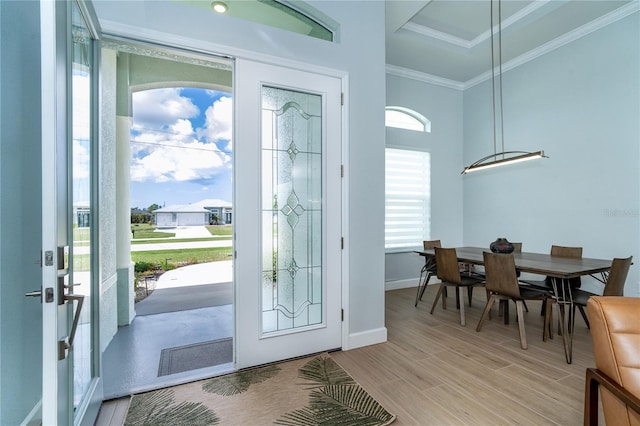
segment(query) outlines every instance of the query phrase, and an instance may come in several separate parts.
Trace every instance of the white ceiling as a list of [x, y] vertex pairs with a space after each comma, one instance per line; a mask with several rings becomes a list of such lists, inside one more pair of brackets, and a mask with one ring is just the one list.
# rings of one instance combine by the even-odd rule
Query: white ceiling
[[[386, 60], [388, 71], [402, 75], [412, 75], [417, 78], [440, 80], [447, 85], [464, 88], [488, 77], [491, 71], [491, 0], [386, 0]], [[628, 15], [640, 9], [640, 0], [502, 0], [502, 60], [505, 70], [510, 68]], [[494, 0], [494, 19], [496, 66], [498, 65], [498, 0]]]

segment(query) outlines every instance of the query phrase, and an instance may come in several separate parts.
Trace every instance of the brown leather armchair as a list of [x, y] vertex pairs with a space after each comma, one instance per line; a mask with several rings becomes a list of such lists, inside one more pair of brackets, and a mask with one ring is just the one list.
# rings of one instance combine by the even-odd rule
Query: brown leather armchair
[[640, 298], [609, 296], [592, 296], [587, 303], [588, 315], [591, 321], [591, 332], [593, 340], [596, 369], [588, 368], [586, 373], [584, 425], [598, 425], [598, 388], [602, 387], [601, 395], [604, 417], [607, 425], [640, 425]]

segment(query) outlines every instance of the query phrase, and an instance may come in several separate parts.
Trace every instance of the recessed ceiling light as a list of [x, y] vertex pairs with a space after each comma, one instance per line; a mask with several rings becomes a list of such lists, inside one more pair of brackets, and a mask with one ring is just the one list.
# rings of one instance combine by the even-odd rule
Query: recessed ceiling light
[[216, 1], [212, 3], [211, 6], [214, 11], [218, 13], [224, 13], [228, 10], [228, 6], [224, 3], [219, 1]]

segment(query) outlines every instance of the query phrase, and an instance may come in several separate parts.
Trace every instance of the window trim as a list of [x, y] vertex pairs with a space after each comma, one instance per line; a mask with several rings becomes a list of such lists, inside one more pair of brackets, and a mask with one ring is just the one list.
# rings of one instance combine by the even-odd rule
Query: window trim
[[[416, 111], [405, 107], [395, 106], [385, 106], [385, 126], [390, 127], [397, 128], [414, 131], [419, 131], [427, 133], [431, 133], [431, 121], [423, 115]], [[402, 114], [411, 119], [417, 122], [422, 126], [422, 130], [417, 130], [412, 128], [393, 125], [390, 125], [387, 119], [387, 112], [394, 112]]]

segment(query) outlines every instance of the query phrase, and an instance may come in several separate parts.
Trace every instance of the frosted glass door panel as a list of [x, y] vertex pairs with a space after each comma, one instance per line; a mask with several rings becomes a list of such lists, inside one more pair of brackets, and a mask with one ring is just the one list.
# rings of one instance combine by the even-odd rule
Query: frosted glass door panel
[[262, 333], [294, 331], [302, 327], [318, 326], [323, 324], [322, 249], [323, 236], [322, 197], [322, 95], [266, 86], [262, 87], [262, 291]]

